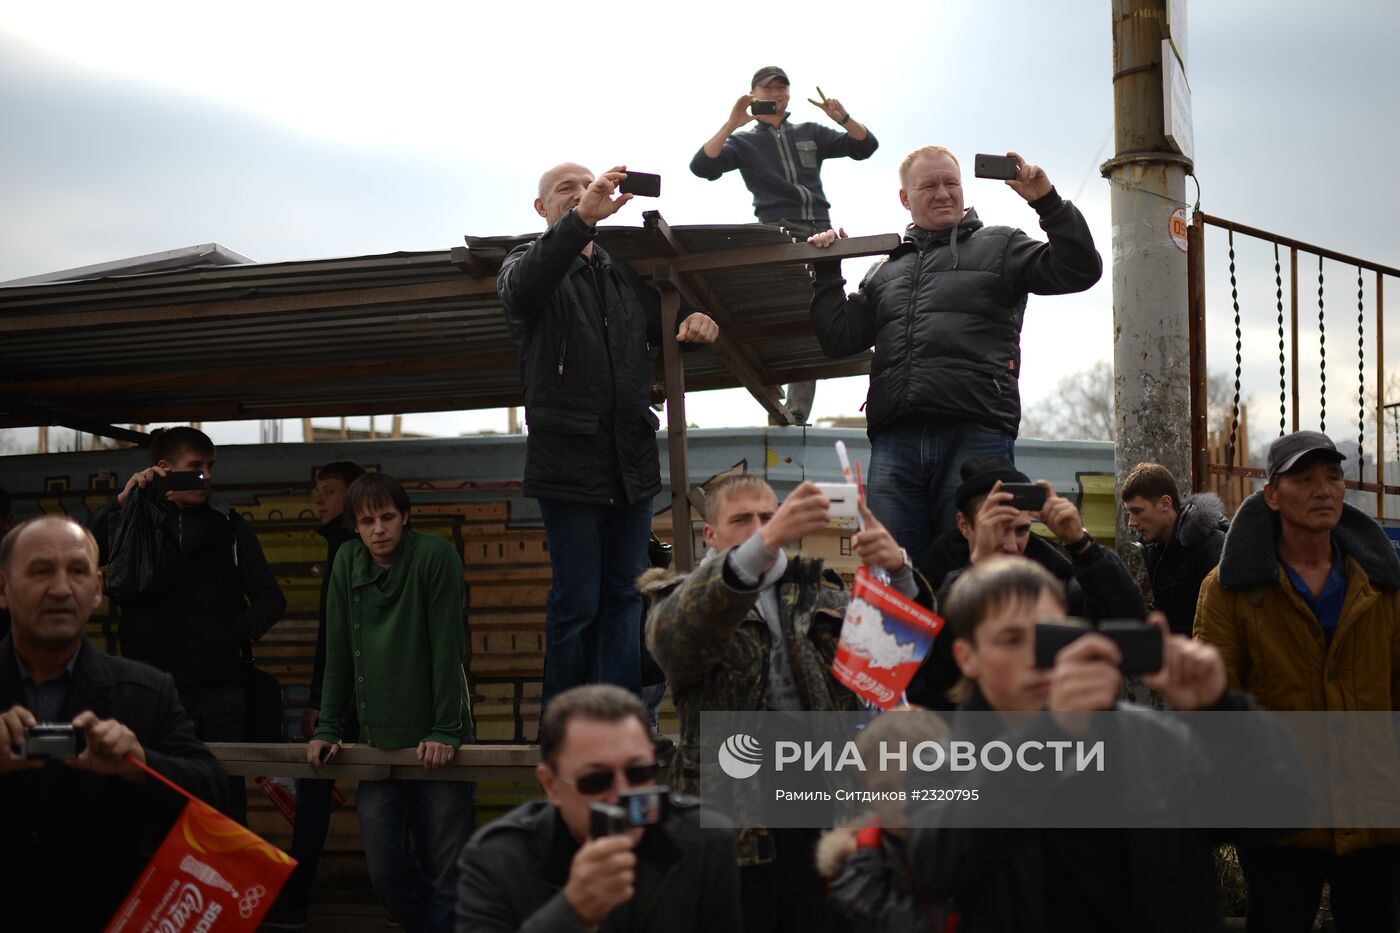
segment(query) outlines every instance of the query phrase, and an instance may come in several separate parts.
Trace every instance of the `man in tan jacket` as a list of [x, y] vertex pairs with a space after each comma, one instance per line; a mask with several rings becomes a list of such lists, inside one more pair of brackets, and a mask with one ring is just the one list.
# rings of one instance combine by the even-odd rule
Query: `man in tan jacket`
[[[1343, 456], [1325, 434], [1303, 431], [1278, 438], [1269, 448], [1266, 487], [1242, 503], [1227, 535], [1219, 566], [1203, 581], [1193, 633], [1221, 650], [1231, 687], [1249, 691], [1263, 707], [1283, 711], [1382, 711], [1400, 708], [1400, 564], [1385, 533], [1371, 517], [1344, 502]], [[1337, 829], [1312, 831], [1287, 837], [1278, 845], [1240, 847], [1239, 857], [1248, 886], [1248, 931], [1311, 931], [1324, 881], [1330, 882], [1331, 908], [1339, 931], [1395, 931], [1400, 857], [1400, 830]], [[1396, 748], [1374, 748], [1375, 767], [1396, 769]]]

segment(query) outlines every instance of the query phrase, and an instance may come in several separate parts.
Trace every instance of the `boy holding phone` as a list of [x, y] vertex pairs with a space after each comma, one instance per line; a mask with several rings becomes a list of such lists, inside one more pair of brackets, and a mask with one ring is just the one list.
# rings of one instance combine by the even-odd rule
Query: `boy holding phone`
[[[906, 838], [914, 886], [928, 904], [954, 899], [966, 928], [988, 931], [1062, 930], [1119, 931], [1128, 917], [1151, 918], [1144, 929], [1205, 931], [1223, 928], [1211, 849], [1217, 840], [1206, 830], [1096, 829], [978, 829], [952, 825], [957, 815], [935, 806], [919, 811]], [[1115, 742], [1112, 754], [1129, 759], [1148, 746], [1142, 735], [1151, 732], [1155, 742], [1178, 742], [1183, 758], [1199, 757], [1204, 767], [1208, 752], [1155, 712], [1118, 702], [1122, 690], [1121, 657], [1112, 640], [1090, 631], [1060, 651], [1051, 670], [1037, 668], [1033, 648], [1036, 622], [1064, 619], [1064, 590], [1050, 572], [1023, 557], [1002, 557], [975, 565], [959, 578], [944, 609], [967, 690], [952, 729], [955, 735], [972, 733], [977, 727], [960, 714], [981, 712], [1086, 713], [1114, 710], [1133, 718], [1132, 739]], [[1153, 619], [1162, 636], [1162, 670], [1146, 679], [1177, 710], [1251, 711], [1255, 708], [1243, 694], [1227, 690], [1225, 667], [1218, 649], [1168, 633], [1163, 616]], [[1258, 752], [1286, 780], [1288, 736], [1261, 718]], [[1145, 795], [1180, 793], [1183, 788], [1156, 786], [1150, 773], [1140, 790]]]
[[[207, 742], [236, 742], [245, 740], [247, 712], [247, 676], [244, 654], [282, 617], [287, 604], [252, 528], [236, 511], [214, 509], [209, 502], [216, 461], [215, 445], [204, 432], [183, 425], [151, 433], [150, 467], [133, 474], [117, 497], [94, 512], [89, 526], [102, 547], [103, 562], [148, 560], [153, 566], [153, 579], [144, 591], [113, 598], [120, 610], [118, 633], [122, 656], [147, 663], [172, 675], [200, 739]], [[244, 821], [247, 797], [242, 777], [230, 779], [229, 816]], [[149, 521], [152, 531], [146, 536], [110, 534], [138, 521]], [[142, 557], [131, 552], [140, 546], [149, 549]]]
[[[724, 124], [694, 156], [689, 167], [694, 175], [712, 181], [737, 168], [751, 196], [754, 212], [760, 223], [781, 225], [800, 240], [831, 227], [831, 206], [824, 193], [820, 175], [824, 160], [836, 158], [867, 159], [878, 149], [878, 141], [865, 125], [855, 119], [838, 99], [826, 97], [818, 87], [818, 99], [808, 98], [808, 102], [822, 110], [840, 129], [809, 122], [796, 123], [789, 120], [790, 82], [783, 69], [769, 65], [754, 73], [749, 93], [739, 96]], [[816, 383], [808, 382], [787, 386], [786, 405], [799, 423], [805, 423], [812, 407]]]

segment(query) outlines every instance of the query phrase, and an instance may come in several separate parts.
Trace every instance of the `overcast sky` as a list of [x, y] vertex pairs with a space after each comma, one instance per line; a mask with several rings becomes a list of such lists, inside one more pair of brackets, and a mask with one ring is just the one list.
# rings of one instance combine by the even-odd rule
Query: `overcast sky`
[[[910, 3], [656, 4], [617, 8], [550, 3], [0, 4], [0, 281], [211, 241], [263, 262], [452, 247], [465, 235], [512, 234], [540, 229], [530, 205], [540, 171], [564, 159], [603, 169], [618, 162], [664, 175], [660, 210], [671, 224], [751, 222], [751, 201], [736, 173], [711, 183], [688, 174], [688, 159], [720, 125], [757, 66], [776, 63], [793, 78], [794, 119], [825, 120], [805, 99], [819, 85], [876, 133], [882, 146], [868, 162], [828, 161], [822, 175], [837, 221], [853, 235], [902, 230], [896, 167], [906, 151], [936, 141], [962, 156], [1015, 149], [1044, 167], [1059, 189], [1085, 212], [1106, 262], [1112, 258], [1109, 189], [1097, 166], [1112, 154], [1111, 5], [1103, 0]], [[1400, 143], [1393, 115], [1400, 5], [1387, 0], [1234, 0], [1190, 5], [1187, 64], [1203, 210], [1391, 265], [1400, 265], [1397, 185], [1389, 164]], [[1067, 373], [1112, 356], [1112, 295], [1108, 277], [1084, 295], [1031, 299], [1024, 332], [1023, 396], [1040, 399]], [[1246, 305], [1246, 393], [1278, 405], [1272, 255], [1240, 246], [1240, 278]], [[1349, 371], [1354, 416], [1356, 271], [1329, 274], [1327, 306], [1331, 340], [1333, 372]], [[1234, 362], [1223, 237], [1209, 243], [1212, 370]], [[761, 407], [738, 390], [691, 395], [689, 418], [706, 427], [764, 423]], [[986, 221], [1037, 230], [1032, 210], [999, 183], [967, 178], [966, 199]], [[449, 434], [506, 424], [502, 412], [410, 416], [406, 429]], [[823, 383], [814, 416], [855, 413], [865, 396], [864, 377]], [[250, 440], [256, 432], [222, 430], [216, 441]], [[630, 205], [616, 220], [639, 223], [642, 205]], [[1308, 306], [1316, 319], [1315, 264]]]

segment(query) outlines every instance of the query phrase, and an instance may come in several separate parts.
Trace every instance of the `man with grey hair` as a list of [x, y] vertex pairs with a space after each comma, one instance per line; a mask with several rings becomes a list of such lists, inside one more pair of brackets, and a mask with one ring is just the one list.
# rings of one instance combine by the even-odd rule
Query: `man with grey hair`
[[[1036, 241], [1016, 228], [984, 225], [973, 209], [964, 207], [960, 165], [952, 152], [936, 145], [912, 151], [900, 165], [900, 201], [912, 216], [902, 244], [866, 275], [857, 292], [847, 297], [838, 261], [816, 262], [811, 320], [824, 352], [834, 358], [874, 349], [866, 414], [872, 450], [866, 493], [872, 509], [918, 565], [931, 539], [954, 527], [955, 497], [962, 461], [973, 456], [1014, 459], [1014, 443], [1020, 425], [1020, 333], [1029, 294], [1053, 295], [1084, 291], [1098, 281], [1103, 267], [1084, 216], [1056, 192], [1045, 172], [1011, 152], [1017, 175], [1005, 183], [1035, 209], [1049, 242]], [[808, 239], [816, 247], [830, 246], [840, 235], [832, 229]]]
[[548, 541], [553, 577], [547, 608], [543, 705], [567, 688], [598, 680], [639, 691], [642, 601], [633, 584], [646, 565], [653, 499], [661, 490], [656, 433], [660, 421], [651, 408], [651, 375], [647, 348], [669, 338], [684, 343], [712, 343], [719, 334], [714, 320], [697, 311], [682, 316], [676, 334], [663, 337], [659, 297], [625, 264], [613, 261], [596, 242], [597, 223], [617, 213], [633, 196], [616, 190], [627, 174], [619, 165], [597, 177], [580, 164], [562, 163], [541, 177], [534, 209], [549, 225], [544, 234], [507, 255], [497, 278], [502, 307], [519, 362], [529, 428], [523, 494], [538, 501]]
[[[0, 840], [0, 891], [6, 895], [5, 929], [99, 929], [109, 922], [184, 804], [183, 799], [145, 774], [142, 764], [213, 805], [223, 805], [226, 786], [223, 769], [196, 735], [192, 721], [180, 705], [173, 677], [145, 664], [101, 653], [87, 641], [85, 629], [103, 595], [96, 540], [80, 525], [67, 517], [45, 516], [20, 523], [0, 541], [0, 605], [12, 612], [12, 633], [0, 641]], [[71, 729], [72, 747], [52, 750], [52, 758], [27, 757], [26, 741], [40, 723]]]

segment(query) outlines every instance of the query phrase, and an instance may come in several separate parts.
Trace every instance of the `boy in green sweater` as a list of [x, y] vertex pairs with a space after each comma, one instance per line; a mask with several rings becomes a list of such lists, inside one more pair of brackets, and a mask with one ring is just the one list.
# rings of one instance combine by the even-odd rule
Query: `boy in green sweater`
[[[336, 557], [327, 595], [327, 651], [320, 720], [306, 757], [314, 769], [337, 752], [349, 703], [356, 703], [361, 741], [375, 748], [415, 748], [425, 770], [439, 769], [452, 761], [460, 744], [471, 741], [471, 714], [463, 666], [463, 580], [461, 559], [448, 541], [408, 529], [410, 501], [402, 485], [391, 477], [371, 472], [354, 481], [346, 493], [346, 514], [353, 517], [358, 538], [344, 545]], [[356, 798], [370, 876], [381, 905], [407, 930], [452, 930], [457, 887], [456, 857], [472, 829], [472, 784], [458, 780], [362, 780]]]

